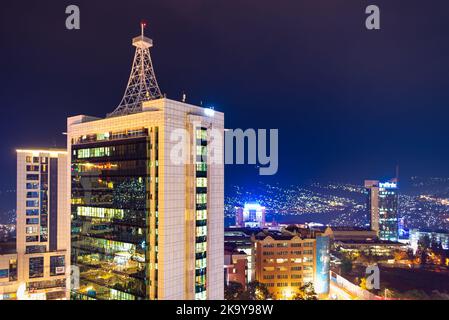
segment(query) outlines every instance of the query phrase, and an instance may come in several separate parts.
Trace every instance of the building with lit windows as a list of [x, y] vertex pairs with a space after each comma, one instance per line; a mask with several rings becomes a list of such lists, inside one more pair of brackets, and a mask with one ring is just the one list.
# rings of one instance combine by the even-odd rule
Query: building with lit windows
[[[154, 74], [149, 53], [153, 41], [143, 35], [143, 24], [142, 35], [133, 39], [136, 53], [127, 89], [119, 107], [105, 118], [97, 118], [81, 115], [68, 118], [68, 149], [70, 153], [72, 234], [72, 262], [79, 270], [80, 277], [79, 286], [72, 288], [72, 299], [126, 299], [130, 300], [151, 299], [167, 300], [184, 299], [190, 300], [222, 299], [224, 294], [223, 264], [224, 256], [223, 243], [224, 221], [224, 172], [222, 148], [212, 150], [216, 161], [212, 159], [211, 135], [218, 132], [221, 136], [213, 136], [216, 141], [223, 137], [224, 127], [224, 115], [220, 112], [165, 98], [160, 93]], [[180, 146], [187, 150], [185, 161], [177, 161]], [[179, 132], [187, 134], [184, 140], [178, 136]]]
[[[242, 269], [239, 267], [234, 270], [234, 266], [243, 264], [243, 262], [238, 261], [238, 263], [235, 261], [240, 260], [244, 255], [246, 258], [246, 270], [245, 275], [247, 284], [254, 280], [254, 262], [252, 258], [252, 243], [251, 236], [262, 231], [261, 229], [243, 228], [237, 228], [233, 227], [231, 228], [226, 228], [224, 232], [224, 237], [225, 259], [224, 263], [225, 267], [225, 279], [226, 283], [230, 282], [232, 278], [238, 277], [240, 282]], [[229, 275], [233, 273], [237, 273], [240, 275], [231, 276]], [[229, 270], [232, 266], [233, 270]]]
[[388, 182], [382, 183], [378, 181], [368, 180], [364, 182], [368, 195], [368, 201], [367, 205], [369, 212], [371, 229], [377, 232], [379, 239], [396, 242], [399, 240], [399, 233], [398, 200], [398, 187], [396, 182]]
[[324, 234], [329, 236], [331, 241], [365, 241], [376, 240], [378, 239], [376, 231], [370, 229], [358, 227], [334, 226], [326, 226], [324, 230]]
[[300, 287], [307, 283], [312, 283], [317, 294], [321, 297], [327, 296], [329, 289], [329, 270], [330, 266], [329, 249], [329, 237], [320, 233], [310, 232], [310, 230], [294, 230], [290, 231], [285, 229], [281, 231], [271, 231], [265, 230], [252, 236], [253, 246], [253, 257], [255, 265], [255, 279], [260, 282], [266, 285], [269, 291], [278, 299], [283, 299], [288, 300], [293, 298]]
[[420, 241], [426, 238], [433, 244], [441, 245], [441, 248], [445, 250], [449, 250], [449, 233], [445, 230], [411, 229], [409, 238], [410, 246], [415, 253], [418, 249]]
[[224, 274], [226, 285], [228, 285], [232, 282], [239, 283], [245, 289], [248, 282], [248, 255], [243, 251], [234, 250], [230, 250], [225, 248], [224, 259], [225, 257], [224, 270]]
[[0, 299], [48, 300], [65, 299], [69, 297], [68, 283], [70, 272], [70, 218], [67, 200], [67, 154], [66, 150], [45, 149], [43, 150], [17, 150], [17, 239], [15, 251], [0, 256]]
[[265, 227], [265, 219], [266, 213], [266, 208], [257, 203], [245, 203], [244, 207], [236, 207], [235, 210], [236, 221], [235, 224], [237, 227], [260, 228]]

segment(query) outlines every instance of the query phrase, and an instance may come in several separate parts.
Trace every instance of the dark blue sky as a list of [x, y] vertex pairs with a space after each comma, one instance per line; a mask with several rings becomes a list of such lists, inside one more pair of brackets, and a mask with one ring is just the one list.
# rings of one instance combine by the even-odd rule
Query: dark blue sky
[[[280, 135], [280, 162], [278, 175], [261, 180], [285, 183], [300, 183], [309, 179], [362, 182], [363, 178], [381, 178], [393, 175], [396, 163], [400, 163], [402, 175], [449, 176], [449, 75], [449, 2], [445, 0], [420, 1], [302, 0], [257, 1], [241, 0], [80, 1], [15, 1], [2, 1], [0, 16], [0, 97], [1, 169], [0, 189], [15, 185], [15, 147], [64, 145], [65, 117], [78, 114], [103, 116], [114, 109], [120, 101], [127, 81], [134, 52], [130, 42], [139, 32], [138, 22], [143, 18], [149, 21], [148, 35], [154, 40], [153, 60], [160, 87], [170, 98], [179, 99], [183, 90], [187, 92], [189, 102], [197, 104], [201, 101], [226, 113], [226, 127], [231, 128], [278, 128]], [[254, 167], [239, 168], [228, 166], [226, 170], [226, 184], [249, 183], [260, 180]], [[65, 6], [76, 3], [81, 8], [81, 31], [65, 30]], [[365, 7], [376, 3], [381, 9], [381, 31], [365, 30]]]

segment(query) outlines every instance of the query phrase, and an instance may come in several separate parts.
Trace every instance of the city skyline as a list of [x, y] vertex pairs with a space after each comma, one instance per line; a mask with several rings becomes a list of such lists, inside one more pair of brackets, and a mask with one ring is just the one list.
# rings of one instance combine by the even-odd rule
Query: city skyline
[[[171, 3], [129, 4], [127, 12], [119, 11], [117, 5], [108, 3], [107, 23], [98, 23], [97, 18], [104, 5], [80, 0], [82, 26], [80, 30], [67, 30], [64, 26], [64, 3], [48, 7], [30, 3], [28, 12], [21, 12], [19, 23], [11, 17], [22, 8], [20, 4], [10, 4], [2, 13], [2, 41], [10, 44], [0, 54], [7, 61], [2, 78], [2, 94], [4, 100], [2, 133], [7, 134], [16, 129], [14, 142], [10, 138], [2, 147], [1, 166], [14, 168], [14, 149], [18, 146], [64, 146], [65, 117], [81, 113], [93, 113], [100, 117], [111, 111], [119, 100], [128, 71], [122, 62], [131, 58], [125, 39], [132, 37], [138, 29], [135, 23], [144, 18], [149, 21], [148, 34], [158, 42], [153, 51], [156, 72], [164, 94], [179, 101], [185, 92], [188, 102], [212, 106], [225, 113], [228, 128], [279, 128], [280, 142], [279, 171], [275, 177], [262, 177], [265, 182], [295, 183], [310, 179], [331, 179], [355, 182], [371, 177], [390, 176], [395, 165], [400, 164], [402, 175], [449, 176], [447, 165], [449, 155], [445, 137], [448, 133], [443, 121], [447, 116], [448, 83], [443, 71], [448, 69], [444, 57], [449, 50], [447, 43], [439, 40], [445, 36], [447, 21], [438, 12], [444, 12], [442, 2], [424, 9], [414, 1], [409, 2], [405, 16], [400, 5], [379, 1], [382, 12], [382, 29], [377, 33], [369, 33], [364, 27], [363, 4], [353, 1], [332, 4], [308, 1], [284, 2], [279, 9], [285, 14], [282, 21], [271, 12], [267, 2], [258, 2], [258, 10], [253, 13], [251, 2], [241, 3], [239, 13], [233, 12], [231, 4], [221, 3], [220, 9], [194, 0], [190, 6], [177, 6], [175, 1]], [[255, 166], [232, 166], [226, 168], [226, 179], [232, 185], [258, 176]], [[43, 123], [44, 127], [30, 138], [25, 128], [35, 122]], [[3, 188], [13, 185], [14, 176], [7, 172], [1, 182]], [[98, 55], [98, 46], [114, 48], [114, 55]], [[20, 94], [22, 78], [34, 85], [28, 87], [26, 95]], [[249, 35], [258, 40], [250, 44], [246, 40]], [[350, 37], [354, 45], [348, 48], [345, 44]], [[269, 67], [260, 78], [261, 66]], [[430, 75], [437, 86], [427, 81]], [[412, 32], [407, 26], [413, 26], [417, 32]], [[37, 15], [42, 23], [32, 18]], [[231, 50], [236, 45], [242, 50]], [[13, 110], [24, 110], [20, 115]], [[16, 42], [17, 37], [27, 41]]]
[[160, 1], [130, 1], [127, 5], [81, 0], [75, 4], [61, 3], [54, 5], [8, 3], [0, 14], [0, 41], [7, 44], [0, 57], [5, 63], [0, 81], [3, 104], [0, 129], [5, 143], [0, 146], [2, 173], [0, 181], [0, 300], [264, 300], [268, 307], [275, 300], [449, 300], [449, 128], [446, 123], [449, 116], [448, 41], [449, 21], [443, 13], [449, 6], [441, 0], [426, 8], [412, 0], [407, 7], [384, 0], [371, 5], [357, 1], [285, 0], [275, 7], [267, 1], [245, 0], [237, 4], [222, 0]]

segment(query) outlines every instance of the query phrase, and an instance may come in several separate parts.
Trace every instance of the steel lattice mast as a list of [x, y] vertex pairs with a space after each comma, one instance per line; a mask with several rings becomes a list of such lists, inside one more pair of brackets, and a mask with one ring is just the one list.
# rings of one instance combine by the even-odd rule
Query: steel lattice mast
[[119, 116], [142, 112], [142, 102], [157, 99], [163, 97], [157, 82], [153, 67], [149, 49], [153, 46], [152, 40], [144, 36], [144, 30], [146, 26], [146, 22], [141, 22], [141, 35], [133, 39], [133, 44], [136, 48], [132, 69], [124, 95], [119, 105], [112, 113], [108, 114], [108, 117]]

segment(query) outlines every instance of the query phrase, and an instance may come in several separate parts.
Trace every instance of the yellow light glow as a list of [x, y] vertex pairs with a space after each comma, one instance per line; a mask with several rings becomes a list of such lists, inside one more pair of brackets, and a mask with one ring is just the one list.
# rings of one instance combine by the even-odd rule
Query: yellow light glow
[[51, 157], [56, 157], [61, 154], [62, 155], [67, 155], [67, 151], [61, 150], [54, 150], [48, 149], [50, 150], [40, 149], [16, 149], [16, 152], [19, 153], [24, 153], [31, 154], [34, 156], [38, 156], [43, 153], [51, 155], [49, 156]]
[[293, 292], [291, 288], [290, 287], [288, 288], [283, 290], [283, 295], [286, 300], [291, 300], [293, 297]]

